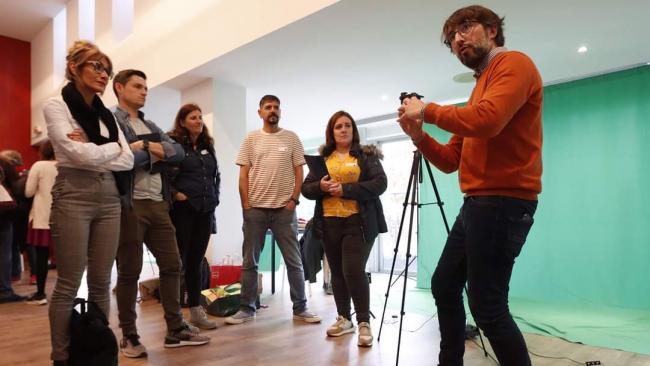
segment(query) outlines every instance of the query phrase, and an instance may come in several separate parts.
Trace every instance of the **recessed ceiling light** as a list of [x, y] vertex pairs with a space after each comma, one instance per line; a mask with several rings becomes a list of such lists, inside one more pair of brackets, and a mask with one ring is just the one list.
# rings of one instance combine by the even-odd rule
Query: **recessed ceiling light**
[[583, 45], [578, 48], [578, 53], [585, 53], [589, 50], [588, 49], [587, 47]]
[[474, 74], [473, 72], [463, 72], [465, 73], [460, 73], [453, 76], [453, 81], [457, 82], [458, 83], [470, 83], [475, 81]]
[[381, 95], [380, 99], [383, 101], [388, 101], [389, 97], [387, 94], [382, 94], [384, 95]]

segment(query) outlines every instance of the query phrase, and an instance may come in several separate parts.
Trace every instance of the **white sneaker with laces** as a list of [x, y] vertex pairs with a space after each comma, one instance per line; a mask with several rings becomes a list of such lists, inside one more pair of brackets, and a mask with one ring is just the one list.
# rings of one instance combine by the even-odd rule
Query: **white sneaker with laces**
[[225, 321], [226, 324], [234, 325], [241, 324], [248, 321], [255, 319], [255, 313], [249, 313], [243, 310], [239, 310], [238, 312], [233, 315], [226, 318]]
[[367, 322], [360, 322], [359, 325], [358, 346], [364, 347], [368, 347], [372, 346], [373, 340], [374, 338], [371, 331], [370, 324]]
[[294, 314], [293, 318], [296, 320], [301, 320], [308, 323], [320, 323], [322, 319], [321, 318], [321, 317], [313, 313], [306, 309], [302, 312], [297, 314]]
[[336, 319], [336, 322], [327, 329], [326, 334], [332, 337], [337, 337], [349, 333], [355, 333], [355, 327], [352, 322], [344, 317], [339, 315]]

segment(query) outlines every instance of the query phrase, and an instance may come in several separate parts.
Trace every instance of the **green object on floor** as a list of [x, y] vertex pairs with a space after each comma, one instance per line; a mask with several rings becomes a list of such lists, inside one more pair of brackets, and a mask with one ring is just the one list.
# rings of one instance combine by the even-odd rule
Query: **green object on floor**
[[[260, 255], [258, 267], [259, 271], [267, 272], [271, 272], [271, 234], [267, 233], [265, 238], [265, 242], [264, 247]], [[282, 257], [281, 253], [276, 242], [275, 255], [275, 269], [276, 273], [279, 270]]]

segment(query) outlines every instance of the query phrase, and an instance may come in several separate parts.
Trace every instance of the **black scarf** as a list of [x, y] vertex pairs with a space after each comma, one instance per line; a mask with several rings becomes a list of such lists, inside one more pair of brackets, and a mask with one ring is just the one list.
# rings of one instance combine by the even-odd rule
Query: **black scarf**
[[[82, 128], [87, 136], [89, 141], [98, 145], [102, 145], [111, 142], [119, 142], [118, 127], [112, 113], [103, 104], [100, 98], [96, 95], [93, 97], [92, 106], [87, 105], [81, 94], [75, 87], [73, 82], [69, 82], [62, 90], [61, 94], [73, 117]], [[113, 173], [120, 196], [128, 192], [130, 185], [130, 171], [121, 171]], [[99, 122], [100, 118], [106, 126], [109, 132], [109, 137], [107, 138], [101, 135]]]
[[[62, 90], [61, 94], [73, 117], [79, 124], [87, 136], [90, 142], [101, 145], [111, 142], [118, 142], [118, 128], [113, 115], [103, 104], [100, 98], [96, 95], [93, 97], [92, 106], [87, 105], [81, 94], [75, 87], [73, 82], [69, 82]], [[109, 132], [108, 139], [100, 134], [100, 129], [99, 118], [103, 121]]]

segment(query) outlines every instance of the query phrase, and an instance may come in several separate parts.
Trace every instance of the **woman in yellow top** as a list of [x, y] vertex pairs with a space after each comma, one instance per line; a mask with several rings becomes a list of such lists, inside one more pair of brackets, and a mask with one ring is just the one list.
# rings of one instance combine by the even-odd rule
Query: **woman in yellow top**
[[320, 178], [310, 171], [302, 187], [302, 193], [306, 198], [316, 200], [314, 216], [314, 233], [323, 240], [325, 253], [331, 269], [333, 289], [338, 315], [336, 322], [327, 329], [327, 336], [339, 336], [356, 331], [351, 319], [350, 299], [353, 299], [359, 331], [358, 346], [372, 346], [373, 338], [369, 322], [369, 285], [365, 270], [367, 260], [375, 239], [380, 232], [386, 232], [387, 228], [379, 196], [387, 189], [387, 179], [380, 161], [382, 154], [374, 145], [360, 146], [358, 128], [351, 115], [344, 111], [338, 111], [330, 118], [326, 130], [326, 142], [319, 151], [325, 159], [329, 175]]

